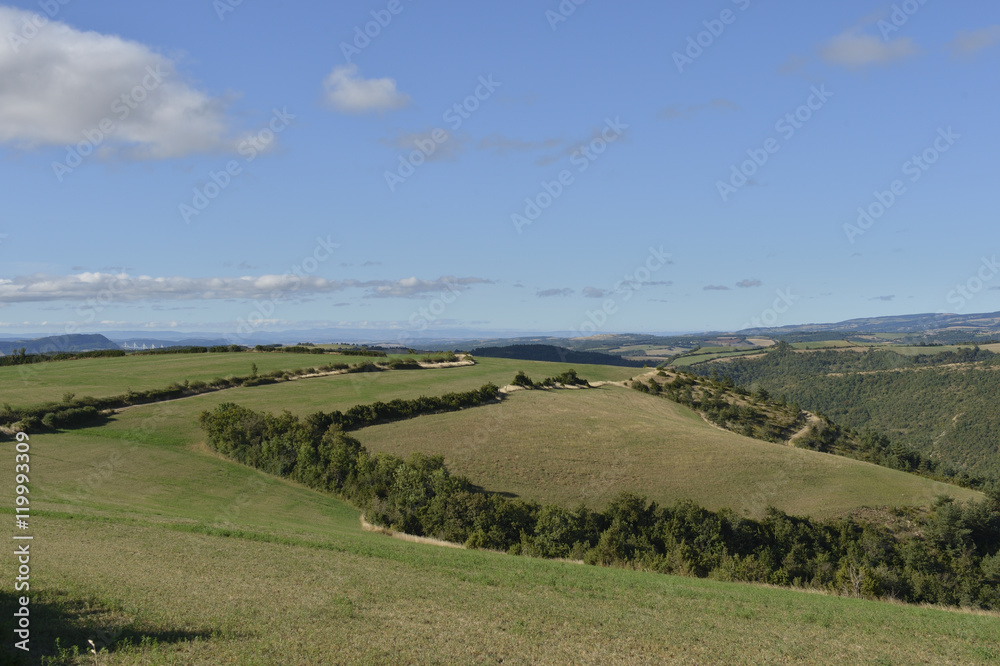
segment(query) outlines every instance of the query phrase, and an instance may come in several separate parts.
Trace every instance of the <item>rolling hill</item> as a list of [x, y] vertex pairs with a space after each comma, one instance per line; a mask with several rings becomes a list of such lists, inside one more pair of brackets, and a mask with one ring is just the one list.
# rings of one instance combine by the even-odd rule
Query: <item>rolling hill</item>
[[606, 386], [594, 390], [516, 391], [501, 404], [366, 428], [355, 434], [372, 451], [384, 451], [405, 457], [414, 452], [444, 455], [451, 468], [494, 491], [509, 492], [526, 499], [572, 507], [582, 502], [600, 508], [619, 491], [629, 489], [664, 504], [687, 497], [711, 509], [726, 507], [760, 517], [769, 504], [789, 513], [826, 517], [867, 506], [927, 504], [939, 493], [966, 499], [980, 494], [852, 459], [747, 438], [709, 425], [687, 407], [620, 387]]
[[[277, 412], [286, 407], [299, 415], [379, 400], [473, 388], [488, 380], [503, 384], [519, 369], [538, 376], [558, 375], [570, 366], [483, 358], [476, 367], [315, 377], [269, 386], [248, 387], [125, 409], [104, 426], [31, 435], [32, 530], [38, 549], [32, 572], [33, 657], [56, 655], [61, 663], [86, 664], [87, 639], [108, 650], [96, 658], [103, 664], [439, 662], [630, 663], [780, 662], [841, 663], [846, 660], [985, 662], [999, 657], [996, 616], [898, 605], [794, 591], [406, 542], [362, 529], [357, 510], [331, 496], [226, 460], [206, 447], [197, 414], [227, 400]], [[718, 504], [739, 502], [749, 511], [771, 500], [822, 513], [827, 509], [807, 494], [815, 482], [830, 503], [876, 503], [896, 493], [920, 501], [943, 488], [923, 479], [841, 458], [748, 439], [710, 427], [689, 410], [659, 398], [611, 385], [596, 389], [516, 392], [501, 404], [359, 430], [372, 446], [453, 447], [450, 463], [500, 471], [479, 481], [527, 496], [598, 502], [611, 487], [653, 482], [665, 498], [689, 491]], [[204, 372], [178, 356], [68, 361], [61, 365], [86, 390], [115, 393], [145, 377], [156, 386]], [[198, 355], [215, 363], [207, 372], [243, 372], [248, 360], [302, 361], [290, 355]], [[630, 369], [574, 366], [588, 380], [627, 380]], [[45, 374], [32, 389], [35, 397], [59, 395], [60, 381]], [[0, 613], [10, 618], [14, 598], [0, 593]], [[112, 372], [91, 374], [92, 365], [115, 361]], [[0, 574], [13, 577], [13, 558], [3, 558]], [[825, 474], [841, 480], [844, 488], [822, 485]], [[592, 456], [599, 462], [588, 471], [575, 471]], [[957, 496], [972, 496], [967, 490], [943, 487]]]

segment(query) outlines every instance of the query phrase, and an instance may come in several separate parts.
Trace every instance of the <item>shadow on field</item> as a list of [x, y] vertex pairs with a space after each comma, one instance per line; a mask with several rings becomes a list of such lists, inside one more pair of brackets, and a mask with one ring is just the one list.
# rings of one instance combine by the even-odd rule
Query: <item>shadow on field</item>
[[15, 642], [22, 640], [14, 633], [19, 619], [13, 616], [21, 608], [18, 599], [20, 594], [4, 590], [0, 592], [0, 615], [3, 627], [3, 645], [0, 651], [0, 666], [13, 666], [41, 664], [48, 666], [77, 663], [73, 656], [92, 658], [90, 640], [98, 649], [113, 653], [131, 647], [160, 645], [184, 642], [213, 636], [213, 630], [143, 630], [133, 627], [133, 620], [124, 613], [97, 602], [91, 602], [70, 596], [64, 593], [47, 591], [41, 594], [31, 594], [28, 608], [29, 652], [14, 647]]
[[470, 483], [469, 487], [471, 492], [484, 494], [487, 495], [494, 495], [510, 499], [515, 499], [519, 497], [519, 495], [515, 493], [507, 491], [490, 491], [482, 486]]

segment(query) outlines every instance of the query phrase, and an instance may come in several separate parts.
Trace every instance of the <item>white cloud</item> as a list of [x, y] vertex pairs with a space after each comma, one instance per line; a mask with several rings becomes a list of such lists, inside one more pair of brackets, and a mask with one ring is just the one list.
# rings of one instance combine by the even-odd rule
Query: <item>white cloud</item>
[[569, 288], [550, 288], [550, 289], [537, 290], [536, 295], [541, 298], [550, 297], [563, 297], [573, 295], [573, 290]]
[[762, 285], [762, 281], [758, 279], [752, 278], [749, 278], [738, 281], [735, 286], [742, 288], [751, 288], [758, 287]]
[[364, 113], [374, 111], [383, 111], [401, 108], [409, 104], [410, 96], [397, 91], [395, 80], [390, 78], [372, 79], [364, 79], [359, 76], [357, 65], [351, 64], [334, 68], [324, 81], [326, 100], [334, 109], [347, 113]]
[[1000, 25], [993, 25], [982, 29], [970, 31], [960, 31], [949, 45], [954, 56], [971, 56], [1000, 42]]
[[367, 290], [368, 297], [412, 297], [433, 292], [465, 290], [472, 284], [491, 282], [485, 279], [474, 277], [442, 277], [435, 280], [424, 280], [413, 277], [400, 280], [333, 280], [312, 276], [298, 276], [293, 274], [234, 277], [206, 277], [202, 278], [134, 276], [124, 273], [86, 272], [67, 276], [34, 275], [0, 280], [0, 304], [59, 301], [130, 302], [153, 300], [198, 300], [243, 299], [300, 296], [330, 293], [353, 288]]
[[860, 68], [872, 65], [883, 65], [908, 58], [917, 54], [919, 50], [914, 42], [908, 37], [890, 41], [885, 41], [877, 36], [863, 33], [857, 28], [852, 28], [836, 36], [820, 48], [820, 57], [829, 64], [846, 66], [852, 68]]
[[[0, 141], [25, 149], [48, 145], [70, 145], [86, 140], [99, 144], [97, 152], [104, 157], [119, 155], [135, 159], [162, 159], [235, 147], [221, 101], [195, 89], [179, 75], [172, 60], [151, 50], [148, 46], [112, 35], [81, 31], [60, 22], [50, 21], [33, 33], [22, 28], [36, 14], [8, 7], [0, 7], [0, 101]], [[106, 137], [94, 142], [97, 130]]]
[[490, 280], [475, 277], [459, 278], [452, 276], [447, 276], [432, 280], [422, 280], [415, 277], [411, 277], [389, 282], [383, 281], [362, 283], [360, 286], [373, 287], [367, 297], [414, 297], [429, 293], [448, 291], [454, 292], [467, 289], [469, 284], [490, 284]]

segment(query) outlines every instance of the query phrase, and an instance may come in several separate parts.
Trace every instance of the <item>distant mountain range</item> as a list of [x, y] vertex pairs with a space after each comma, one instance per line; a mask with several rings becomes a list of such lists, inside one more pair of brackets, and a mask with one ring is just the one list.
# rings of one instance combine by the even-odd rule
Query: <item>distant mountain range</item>
[[794, 333], [821, 332], [886, 333], [890, 332], [907, 333], [925, 333], [929, 334], [948, 330], [987, 333], [1000, 333], [1000, 312], [989, 313], [967, 314], [930, 313], [853, 319], [835, 323], [808, 324], [766, 328], [743, 329], [738, 333], [746, 335], [777, 335]]
[[[720, 331], [691, 334], [609, 333], [582, 338], [565, 331], [546, 333], [529, 333], [515, 330], [490, 332], [462, 329], [427, 331], [410, 336], [403, 330], [321, 328], [278, 331], [254, 331], [245, 337], [210, 331], [169, 331], [129, 330], [107, 331], [103, 334], [77, 334], [32, 338], [0, 338], [0, 353], [8, 354], [23, 347], [27, 353], [38, 353], [122, 348], [126, 343], [128, 348], [184, 346], [206, 346], [234, 344], [246, 345], [307, 342], [322, 343], [340, 342], [373, 344], [387, 342], [423, 349], [438, 349], [500, 347], [516, 344], [543, 344], [574, 348], [579, 351], [601, 347], [605, 349], [628, 345], [671, 345], [692, 346], [722, 335]], [[881, 333], [901, 333], [912, 339], [923, 337], [942, 340], [977, 339], [987, 336], [1000, 337], [1000, 312], [971, 314], [940, 314], [930, 313], [850, 319], [846, 321], [743, 329], [736, 333], [741, 336], [786, 336], [845, 333], [853, 336]]]
[[184, 346], [202, 346], [227, 345], [231, 343], [223, 338], [201, 338], [191, 337], [174, 340], [146, 337], [121, 340], [113, 340], [101, 334], [68, 334], [57, 336], [51, 336], [29, 339], [0, 339], [0, 354], [7, 355], [24, 349], [26, 354], [43, 354], [65, 352], [79, 352], [110, 349], [141, 349]]
[[71, 335], [51, 336], [32, 339], [0, 340], [0, 353], [8, 355], [23, 348], [26, 354], [38, 354], [62, 352], [77, 352], [108, 349], [118, 349], [120, 346], [101, 334], [72, 334]]

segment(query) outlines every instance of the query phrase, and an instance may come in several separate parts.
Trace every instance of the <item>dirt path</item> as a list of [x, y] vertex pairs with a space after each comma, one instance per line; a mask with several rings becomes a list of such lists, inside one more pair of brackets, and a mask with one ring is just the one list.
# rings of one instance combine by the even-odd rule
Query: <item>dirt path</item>
[[793, 445], [799, 439], [805, 435], [811, 426], [818, 426], [822, 424], [822, 419], [815, 415], [809, 412], [805, 412], [807, 416], [807, 421], [804, 427], [791, 436], [788, 440], [788, 444]]

